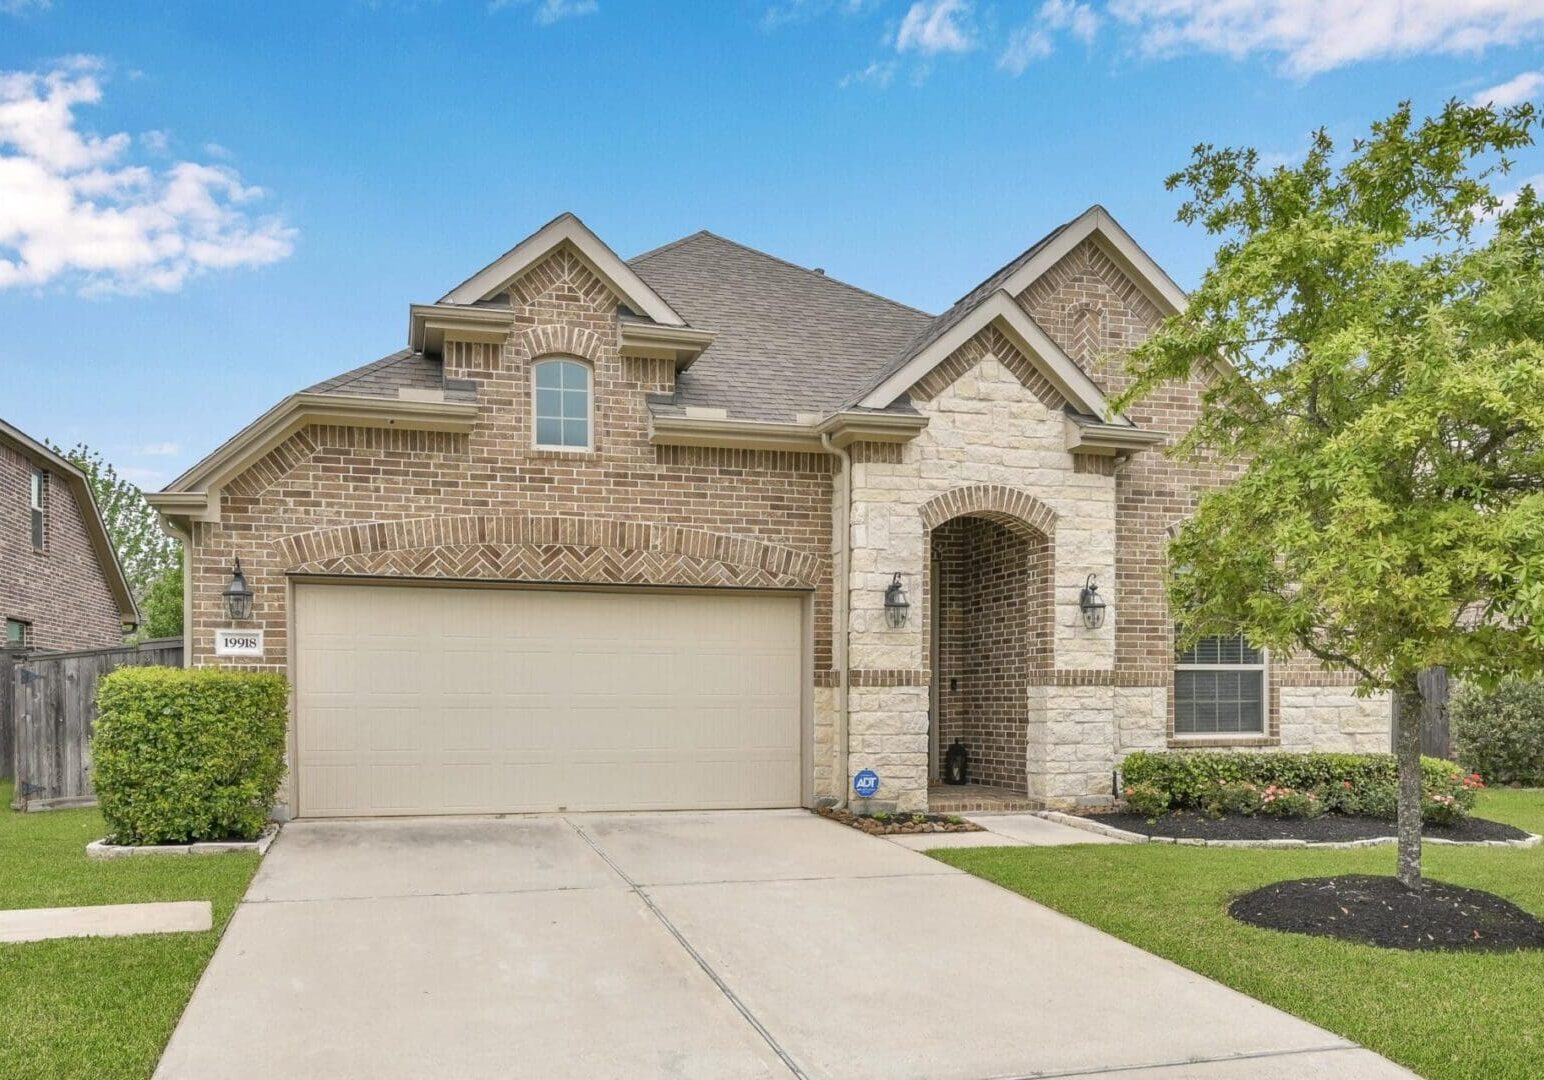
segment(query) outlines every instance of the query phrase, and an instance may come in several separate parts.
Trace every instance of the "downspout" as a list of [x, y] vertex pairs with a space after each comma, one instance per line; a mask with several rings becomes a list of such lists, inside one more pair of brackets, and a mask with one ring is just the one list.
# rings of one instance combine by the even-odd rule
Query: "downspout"
[[833, 521], [835, 566], [833, 570], [833, 614], [832, 641], [833, 661], [837, 670], [837, 712], [833, 741], [836, 757], [833, 776], [837, 779], [836, 805], [845, 809], [849, 800], [848, 762], [849, 758], [848, 733], [849, 706], [848, 663], [850, 569], [850, 518], [852, 485], [850, 452], [834, 445], [829, 434], [823, 433], [820, 438], [824, 448], [839, 459], [839, 488], [833, 500]]

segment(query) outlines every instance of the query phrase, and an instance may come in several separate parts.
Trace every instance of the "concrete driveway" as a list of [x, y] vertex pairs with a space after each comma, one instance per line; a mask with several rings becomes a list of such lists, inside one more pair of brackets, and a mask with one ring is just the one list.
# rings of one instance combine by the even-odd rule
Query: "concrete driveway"
[[233, 919], [164, 1056], [157, 1076], [166, 1078], [369, 1077], [851, 1077], [990, 1078], [1118, 1074], [1120, 1078], [1399, 1077], [1412, 1075], [1346, 1041], [921, 854], [798, 811], [292, 823], [284, 829]]

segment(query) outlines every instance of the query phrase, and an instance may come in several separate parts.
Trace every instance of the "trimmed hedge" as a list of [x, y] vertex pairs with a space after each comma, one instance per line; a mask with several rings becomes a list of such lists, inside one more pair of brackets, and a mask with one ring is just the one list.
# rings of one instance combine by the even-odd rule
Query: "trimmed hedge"
[[100, 679], [97, 694], [98, 713], [93, 740], [94, 780], [99, 804], [115, 843], [138, 845], [257, 837], [265, 827], [285, 766], [288, 686], [283, 676], [208, 668], [124, 667]]
[[[1139, 751], [1126, 758], [1122, 768], [1124, 787], [1135, 789], [1146, 806], [1167, 801], [1166, 809], [1215, 810], [1221, 789], [1230, 794], [1235, 785], [1250, 785], [1261, 790], [1272, 787], [1303, 795], [1312, 794], [1324, 808], [1390, 819], [1397, 816], [1398, 760], [1391, 754], [1188, 751], [1151, 752]], [[1423, 756], [1423, 816], [1430, 821], [1452, 820], [1465, 815], [1474, 803], [1477, 784], [1457, 763]]]
[[1499, 783], [1544, 786], [1544, 683], [1509, 679], [1488, 692], [1472, 685], [1460, 685], [1450, 704], [1450, 719], [1457, 757], [1464, 767], [1480, 774], [1488, 783]]

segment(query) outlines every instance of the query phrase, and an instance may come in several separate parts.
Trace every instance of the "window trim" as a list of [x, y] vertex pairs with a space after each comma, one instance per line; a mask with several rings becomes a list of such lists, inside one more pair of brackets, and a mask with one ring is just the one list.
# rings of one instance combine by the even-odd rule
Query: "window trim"
[[29, 522], [30, 536], [34, 552], [44, 552], [47, 547], [47, 473], [41, 468], [33, 467], [29, 480]]
[[[24, 650], [29, 649], [32, 631], [32, 622], [28, 620], [10, 617], [4, 618], [6, 637], [0, 644], [0, 649], [11, 650]], [[13, 643], [10, 637], [11, 626], [21, 627], [21, 635], [18, 642]]]
[[[1178, 726], [1178, 679], [1174, 679], [1174, 714], [1171, 719], [1171, 739], [1176, 742], [1193, 741], [1205, 742], [1238, 741], [1254, 742], [1271, 737], [1270, 707], [1271, 679], [1271, 655], [1269, 649], [1261, 648], [1259, 664], [1185, 664], [1179, 662], [1177, 648], [1173, 670], [1176, 674], [1182, 671], [1259, 671], [1261, 675], [1260, 721], [1258, 730], [1240, 731], [1181, 731]], [[1211, 635], [1218, 638], [1224, 635]]]
[[[596, 440], [595, 429], [595, 366], [583, 358], [566, 354], [554, 354], [539, 358], [531, 364], [530, 390], [531, 448], [538, 451], [577, 454], [594, 452]], [[586, 442], [583, 446], [542, 443], [539, 439], [538, 385], [537, 371], [544, 366], [559, 363], [572, 363], [582, 368], [586, 374]]]

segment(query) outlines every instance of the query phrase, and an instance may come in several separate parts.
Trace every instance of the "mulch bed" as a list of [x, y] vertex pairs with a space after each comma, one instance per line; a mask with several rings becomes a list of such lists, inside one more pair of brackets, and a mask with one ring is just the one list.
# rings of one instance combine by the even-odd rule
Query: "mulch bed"
[[944, 814], [898, 812], [885, 819], [856, 814], [852, 810], [827, 807], [819, 807], [816, 812], [821, 816], [850, 826], [873, 835], [909, 834], [943, 832], [961, 832], [982, 831], [982, 827], [962, 818]]
[[[1117, 828], [1150, 836], [1216, 840], [1302, 840], [1310, 842], [1342, 842], [1396, 836], [1396, 823], [1378, 818], [1328, 814], [1313, 819], [1234, 815], [1212, 819], [1203, 814], [1179, 811], [1167, 814], [1150, 823], [1144, 815], [1123, 812], [1094, 815], [1091, 819]], [[1509, 825], [1470, 816], [1450, 826], [1427, 825], [1423, 830], [1424, 837], [1465, 842], [1526, 839], [1529, 833]]]
[[1544, 948], [1544, 921], [1492, 893], [1436, 882], [1426, 882], [1419, 893], [1407, 889], [1392, 876], [1351, 875], [1277, 882], [1236, 898], [1229, 907], [1230, 916], [1256, 927], [1337, 938], [1377, 946], [1409, 950], [1494, 951]]

